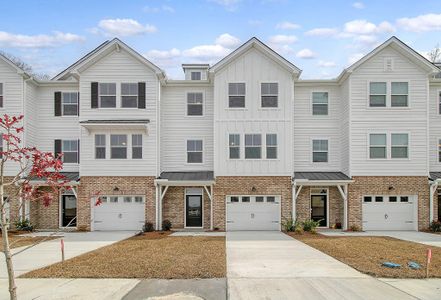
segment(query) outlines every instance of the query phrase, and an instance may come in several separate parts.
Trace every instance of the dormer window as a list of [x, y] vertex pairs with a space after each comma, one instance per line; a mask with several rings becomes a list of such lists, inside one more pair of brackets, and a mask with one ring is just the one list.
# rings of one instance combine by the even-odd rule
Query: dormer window
[[191, 80], [201, 80], [201, 72], [199, 71], [195, 71], [191, 72]]

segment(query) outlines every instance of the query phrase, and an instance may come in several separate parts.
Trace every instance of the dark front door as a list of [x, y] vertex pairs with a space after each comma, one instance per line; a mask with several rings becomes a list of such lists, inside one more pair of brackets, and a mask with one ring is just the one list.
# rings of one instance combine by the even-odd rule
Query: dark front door
[[315, 221], [320, 221], [320, 225], [318, 226], [323, 226], [323, 227], [327, 226], [327, 196], [325, 195], [311, 195], [311, 219]]
[[187, 195], [186, 198], [186, 227], [202, 227], [202, 196], [200, 195]]
[[76, 197], [72, 195], [63, 195], [62, 198], [62, 227], [74, 227], [76, 226], [77, 204]]

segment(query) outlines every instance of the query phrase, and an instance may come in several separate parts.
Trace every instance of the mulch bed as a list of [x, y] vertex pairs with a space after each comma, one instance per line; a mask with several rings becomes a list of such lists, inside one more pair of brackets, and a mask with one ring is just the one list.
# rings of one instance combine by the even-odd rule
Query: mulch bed
[[[388, 237], [332, 237], [319, 234], [312, 234], [306, 233], [302, 234], [288, 233], [292, 237], [301, 241], [313, 247], [362, 272], [376, 277], [397, 278], [425, 278], [426, 258], [426, 252], [428, 248], [432, 248], [432, 260], [429, 275], [436, 278], [441, 277], [441, 248], [410, 242]], [[382, 262], [392, 262], [400, 264], [401, 268], [397, 269], [393, 269], [381, 266]], [[421, 265], [421, 270], [412, 270], [406, 265], [411, 260]]]
[[136, 236], [65, 261], [64, 263], [57, 263], [47, 267], [29, 272], [20, 277], [31, 278], [151, 278], [174, 279], [205, 278], [221, 278], [226, 276], [225, 237], [174, 237], [162, 232], [151, 232]]

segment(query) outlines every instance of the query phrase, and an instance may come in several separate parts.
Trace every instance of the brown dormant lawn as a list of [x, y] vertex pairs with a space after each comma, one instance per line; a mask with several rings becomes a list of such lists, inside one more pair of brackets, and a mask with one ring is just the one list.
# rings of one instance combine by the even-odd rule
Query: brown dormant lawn
[[[427, 247], [432, 249], [432, 262], [430, 266], [430, 277], [441, 277], [441, 248], [385, 237], [331, 237], [318, 234], [311, 234], [305, 233], [301, 235], [292, 233], [289, 233], [289, 235], [341, 261], [362, 272], [376, 277], [399, 278], [421, 278], [425, 277], [426, 256]], [[401, 264], [401, 269], [392, 269], [381, 266], [382, 263], [387, 261]], [[406, 265], [410, 261], [414, 261], [420, 264], [422, 268], [419, 270], [412, 270]]]
[[[28, 246], [41, 241], [54, 239], [57, 237], [42, 237], [44, 236], [38, 237], [21, 236], [18, 234], [13, 232], [9, 232], [9, 237], [10, 247], [12, 248], [16, 248], [24, 246]], [[3, 251], [3, 242], [1, 238], [1, 233], [0, 235], [0, 251]], [[22, 234], [23, 232], [19, 233]]]
[[47, 267], [24, 274], [22, 277], [31, 278], [37, 277], [42, 278], [151, 278], [174, 279], [201, 278], [220, 278], [226, 276], [225, 237], [173, 237], [161, 232], [154, 232], [140, 236], [136, 236], [65, 261], [64, 263], [57, 263]]

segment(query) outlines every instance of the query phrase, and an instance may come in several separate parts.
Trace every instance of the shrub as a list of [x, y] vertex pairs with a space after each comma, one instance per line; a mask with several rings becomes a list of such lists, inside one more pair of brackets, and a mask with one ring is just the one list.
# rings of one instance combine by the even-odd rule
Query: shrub
[[295, 226], [296, 222], [292, 217], [288, 218], [284, 218], [283, 222], [282, 220], [282, 225], [284, 229], [284, 231], [289, 232], [293, 232], [295, 230]]
[[28, 219], [27, 219], [20, 221], [16, 221], [15, 224], [14, 224], [17, 230], [26, 231], [33, 231], [33, 226]]
[[354, 225], [351, 225], [349, 229], [351, 230], [349, 231], [360, 232], [361, 230], [361, 229], [358, 225], [352, 224]]
[[441, 221], [432, 221], [432, 222], [429, 227], [430, 231], [435, 232], [441, 232]]
[[166, 219], [167, 220], [163, 220], [162, 225], [162, 229], [165, 231], [170, 231], [172, 227], [172, 223], [170, 221]]
[[316, 230], [319, 225], [321, 220], [316, 221], [312, 220], [307, 220], [302, 223], [303, 226], [303, 230], [308, 232], [315, 233], [316, 233]]
[[146, 222], [143, 227], [143, 232], [150, 232], [154, 231], [154, 227], [153, 223], [149, 222]]

